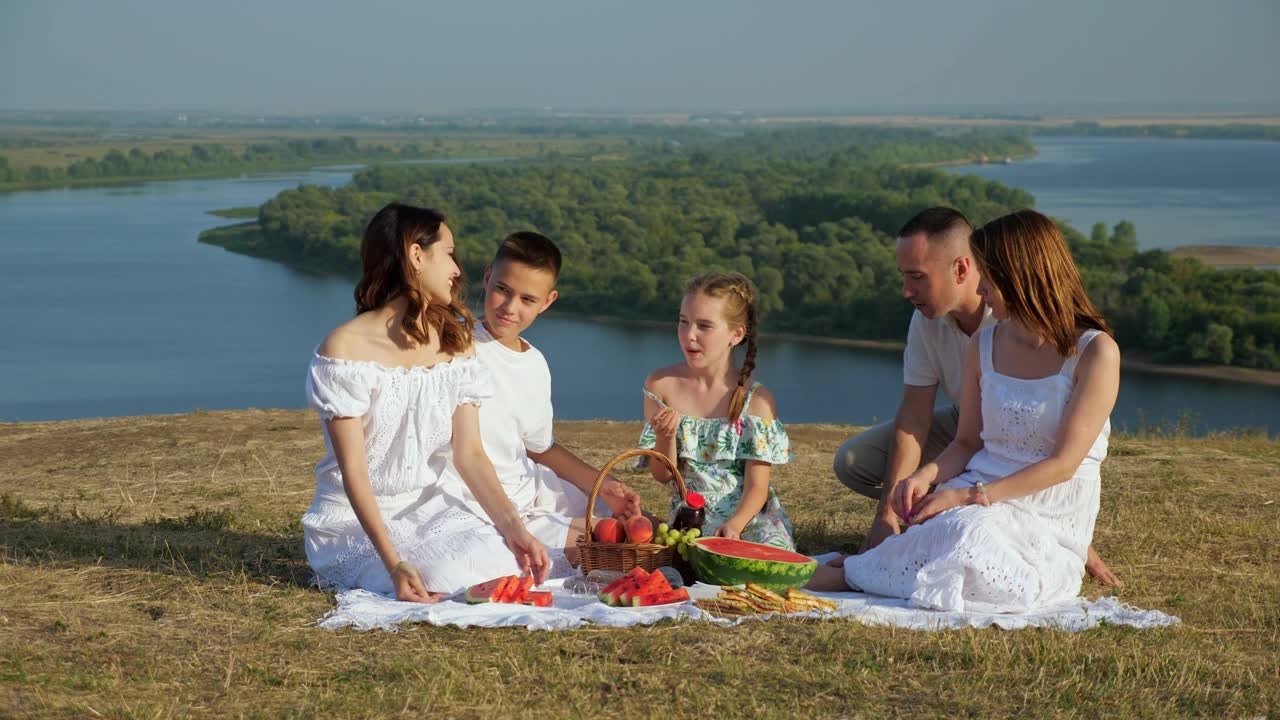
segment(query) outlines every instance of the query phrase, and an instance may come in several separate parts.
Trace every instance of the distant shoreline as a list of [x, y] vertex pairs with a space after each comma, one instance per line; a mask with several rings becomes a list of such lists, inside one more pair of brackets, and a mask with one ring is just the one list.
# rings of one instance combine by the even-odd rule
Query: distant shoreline
[[[1138, 351], [1125, 351], [1123, 349], [1122, 370], [1135, 372], [1221, 381], [1239, 384], [1249, 384], [1270, 387], [1280, 387], [1280, 371], [1217, 365], [1162, 364], [1154, 362], [1151, 354]], [[889, 340], [856, 339], [774, 332], [761, 332], [762, 339], [843, 347], [887, 353], [902, 353], [905, 348], [905, 342]], [[674, 329], [674, 321], [659, 321], [644, 319], [629, 319], [563, 310], [557, 313], [562, 317], [608, 324], [637, 324], [645, 327]]]
[[1218, 268], [1241, 268], [1265, 266], [1280, 266], [1280, 247], [1209, 245], [1190, 245], [1176, 248], [1169, 252], [1175, 256], [1195, 259], [1207, 265]]

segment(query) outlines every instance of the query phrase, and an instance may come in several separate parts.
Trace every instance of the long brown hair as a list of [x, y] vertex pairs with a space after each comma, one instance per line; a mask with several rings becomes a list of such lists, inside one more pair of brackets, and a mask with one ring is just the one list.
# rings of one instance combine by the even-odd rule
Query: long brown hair
[[741, 326], [745, 328], [744, 340], [746, 351], [736, 387], [729, 406], [728, 417], [732, 419], [737, 418], [743, 412], [756, 362], [757, 344], [757, 315], [755, 301], [756, 290], [750, 280], [739, 272], [724, 273], [707, 273], [693, 278], [686, 287], [685, 296], [699, 292], [713, 298], [723, 299], [724, 317], [730, 327]]
[[1054, 345], [1059, 354], [1068, 357], [1074, 354], [1079, 334], [1086, 329], [1095, 329], [1111, 334], [1110, 327], [1088, 298], [1080, 275], [1061, 232], [1050, 218], [1033, 210], [1023, 209], [1001, 217], [974, 231], [970, 240], [971, 248], [981, 274], [1001, 296], [1011, 316]]
[[441, 239], [440, 230], [446, 219], [439, 211], [392, 202], [385, 206], [370, 220], [363, 237], [361, 247], [361, 277], [355, 288], [354, 295], [357, 314], [379, 308], [402, 296], [407, 300], [407, 307], [401, 324], [404, 332], [420, 343], [429, 344], [428, 326], [435, 330], [442, 351], [451, 355], [461, 353], [471, 346], [473, 318], [464, 301], [465, 284], [461, 276], [453, 284], [449, 305], [431, 304], [417, 286], [412, 268], [407, 258], [410, 245], [416, 244], [425, 249]]

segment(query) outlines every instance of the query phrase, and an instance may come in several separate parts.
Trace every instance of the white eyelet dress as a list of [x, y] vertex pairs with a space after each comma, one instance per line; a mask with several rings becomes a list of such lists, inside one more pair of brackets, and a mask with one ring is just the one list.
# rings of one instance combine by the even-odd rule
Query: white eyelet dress
[[[491, 578], [520, 572], [514, 558], [494, 526], [439, 487], [446, 460], [442, 452], [452, 440], [452, 417], [459, 404], [479, 404], [493, 397], [494, 385], [490, 370], [474, 357], [461, 357], [429, 367], [400, 368], [383, 366], [375, 362], [334, 359], [317, 354], [312, 357], [307, 380], [307, 397], [324, 422], [336, 417], [360, 417], [363, 426], [368, 477], [389, 536], [402, 558], [418, 568], [429, 591], [452, 593]], [[307, 557], [320, 587], [342, 589], [360, 588], [385, 594], [395, 592], [388, 572], [358, 520], [344, 491], [342, 475], [325, 425], [326, 456], [316, 465], [316, 495], [302, 519]]]
[[[1070, 479], [1030, 495], [985, 507], [973, 505], [950, 509], [860, 555], [850, 556], [844, 565], [848, 584], [874, 594], [909, 599], [914, 606], [937, 610], [994, 613], [1016, 613], [1063, 603], [1078, 595], [1100, 502], [1100, 465], [1107, 453], [1110, 424], [1108, 419], [1079, 468]], [[992, 361], [992, 339], [998, 326], [980, 330], [982, 434], [984, 446], [969, 462], [964, 473], [941, 484], [940, 488], [970, 488], [978, 481], [993, 482], [1049, 457], [1054, 449], [1061, 418], [1074, 390], [1073, 375], [1081, 353], [1099, 331], [1089, 330], [1078, 339], [1076, 354], [1067, 359], [1059, 374], [1039, 379], [1017, 379], [995, 372]]]

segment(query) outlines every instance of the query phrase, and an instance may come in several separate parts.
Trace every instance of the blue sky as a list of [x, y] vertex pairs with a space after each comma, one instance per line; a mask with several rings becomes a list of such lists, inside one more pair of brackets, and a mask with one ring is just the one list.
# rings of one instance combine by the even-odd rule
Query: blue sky
[[888, 110], [968, 107], [1011, 111], [1042, 106], [1200, 107], [1248, 104], [1280, 107], [1279, 1], [1273, 0], [1138, 0], [1047, 2], [994, 0], [871, 2], [576, 1], [470, 0], [463, 2], [213, 2], [133, 0], [102, 2], [0, 0], [0, 109], [213, 109], [263, 113], [371, 111], [451, 112], [490, 108], [533, 108], [647, 110]]

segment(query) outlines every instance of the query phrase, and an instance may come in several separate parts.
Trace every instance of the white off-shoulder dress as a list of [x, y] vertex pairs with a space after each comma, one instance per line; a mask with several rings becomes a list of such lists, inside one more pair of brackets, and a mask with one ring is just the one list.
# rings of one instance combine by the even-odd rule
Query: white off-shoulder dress
[[[1110, 425], [1108, 419], [1073, 477], [1046, 489], [987, 507], [972, 505], [947, 510], [864, 553], [846, 558], [845, 573], [849, 585], [876, 594], [909, 599], [914, 606], [939, 610], [1013, 614], [1064, 602], [1078, 596], [1100, 501], [1100, 466], [1107, 453]], [[1086, 346], [1100, 333], [1088, 330], [1079, 338], [1075, 354], [1066, 360], [1059, 374], [1037, 379], [1019, 379], [996, 372], [992, 358], [993, 338], [998, 326], [980, 330], [982, 438], [984, 446], [970, 461], [964, 473], [940, 484], [939, 488], [972, 488], [977, 481], [994, 482], [1049, 457], [1055, 447], [1059, 426], [1074, 389], [1073, 372]]]
[[[464, 403], [479, 405], [493, 397], [494, 387], [490, 370], [475, 357], [460, 357], [428, 367], [389, 367], [373, 362], [329, 358], [316, 353], [310, 363], [306, 387], [309, 403], [325, 422], [336, 417], [361, 418], [368, 478], [390, 538], [402, 558], [418, 568], [429, 591], [453, 593], [477, 582], [521, 571], [512, 553], [488, 517], [481, 517], [440, 479], [448, 458], [442, 451], [451, 445], [453, 412]], [[327, 454], [316, 466], [316, 497], [302, 518], [307, 557], [320, 587], [338, 589], [360, 588], [385, 594], [395, 592], [390, 576], [355, 514], [343, 487], [343, 480], [326, 424], [324, 430]]]

